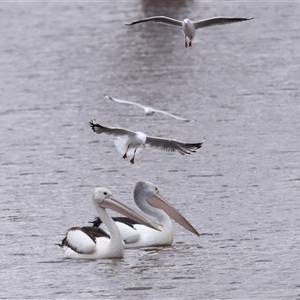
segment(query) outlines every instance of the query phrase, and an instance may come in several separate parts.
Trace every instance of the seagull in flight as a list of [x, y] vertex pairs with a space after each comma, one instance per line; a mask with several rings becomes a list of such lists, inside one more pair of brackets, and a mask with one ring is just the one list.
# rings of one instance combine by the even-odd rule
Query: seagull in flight
[[182, 118], [167, 112], [160, 110], [154, 108], [149, 106], [145, 106], [141, 104], [134, 102], [123, 100], [122, 100], [108, 96], [107, 94], [103, 95], [108, 99], [118, 103], [125, 104], [134, 105], [139, 107], [143, 109], [145, 113], [145, 115], [150, 116], [154, 114], [156, 112], [161, 113], [176, 119], [181, 121], [188, 122], [193, 122], [196, 120], [193, 120]]
[[90, 122], [90, 126], [95, 133], [99, 134], [104, 133], [110, 135], [116, 136], [117, 138], [114, 143], [118, 151], [123, 154], [122, 158], [127, 158], [127, 155], [133, 155], [130, 160], [131, 164], [135, 164], [134, 163], [135, 154], [140, 152], [142, 150], [141, 146], [145, 147], [146, 143], [151, 147], [170, 152], [174, 152], [176, 151], [183, 155], [192, 153], [197, 151], [195, 150], [201, 148], [203, 142], [193, 143], [186, 143], [175, 140], [156, 137], [148, 136], [144, 133], [140, 132], [134, 132], [127, 129], [119, 128], [112, 127], [112, 128], [102, 126], [92, 119]]
[[246, 21], [254, 19], [252, 18], [239, 18], [225, 17], [221, 16], [219, 17], [215, 17], [194, 22], [188, 19], [184, 19], [183, 21], [178, 20], [164, 16], [155, 16], [135, 21], [129, 24], [124, 25], [132, 25], [145, 22], [153, 22], [160, 23], [166, 25], [176, 26], [182, 28], [182, 32], [185, 37], [185, 47], [191, 47], [193, 42], [195, 43], [201, 41], [196, 37], [195, 33], [197, 29], [213, 26], [220, 25], [224, 25], [232, 23]]

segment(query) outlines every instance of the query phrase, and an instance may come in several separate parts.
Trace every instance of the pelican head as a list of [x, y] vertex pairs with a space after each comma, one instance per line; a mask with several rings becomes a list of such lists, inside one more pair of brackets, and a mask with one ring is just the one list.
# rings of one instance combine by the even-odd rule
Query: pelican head
[[185, 228], [195, 234], [199, 236], [200, 235], [197, 231], [178, 211], [160, 194], [158, 189], [153, 183], [141, 181], [136, 183], [134, 190], [134, 200], [138, 206], [143, 207], [143, 211], [155, 216], [155, 209], [161, 209], [171, 218]]
[[128, 206], [112, 197], [112, 193], [109, 189], [101, 187], [95, 187], [93, 193], [93, 197], [92, 197], [94, 205], [103, 209], [107, 208], [113, 210], [134, 220], [139, 223], [160, 231], [160, 225], [154, 222]]
[[93, 203], [97, 206], [101, 206], [101, 205], [104, 201], [104, 200], [112, 195], [112, 193], [109, 189], [102, 187], [95, 187], [93, 191], [93, 197], [92, 195]]
[[155, 196], [158, 191], [158, 189], [153, 183], [144, 181], [140, 181], [135, 184], [134, 193], [134, 199], [136, 199], [136, 196], [141, 193], [143, 194], [143, 197], [148, 199], [150, 197]]

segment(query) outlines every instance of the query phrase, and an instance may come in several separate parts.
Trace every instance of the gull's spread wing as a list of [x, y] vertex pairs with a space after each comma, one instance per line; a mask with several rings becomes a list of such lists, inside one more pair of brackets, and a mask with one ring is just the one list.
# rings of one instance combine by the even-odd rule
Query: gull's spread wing
[[104, 96], [108, 99], [118, 103], [124, 104], [128, 104], [135, 105], [144, 109], [145, 109], [145, 106], [141, 105], [141, 104], [129, 101], [119, 99], [111, 97], [105, 94]]
[[99, 134], [104, 133], [109, 135], [118, 136], [130, 136], [135, 135], [135, 132], [126, 129], [120, 128], [116, 128], [112, 127], [112, 128], [102, 126], [93, 120], [90, 121], [90, 126], [95, 133]]
[[194, 22], [195, 29], [207, 27], [212, 26], [220, 25], [224, 25], [232, 23], [240, 22], [250, 20], [254, 18], [247, 19], [249, 18], [240, 18], [222, 17], [213, 17], [215, 18], [211, 18], [199, 21], [198, 22]]
[[176, 119], [179, 120], [187, 122], [194, 121], [194, 120], [187, 119], [180, 117], [177, 116], [172, 114], [165, 111], [154, 109], [152, 109], [156, 112], [161, 113], [167, 115]]
[[179, 26], [181, 27], [182, 25], [182, 21], [181, 21], [171, 18], [163, 16], [155, 16], [153, 17], [147, 18], [132, 22], [132, 23], [125, 25], [132, 25], [145, 22], [152, 22], [161, 23], [166, 25]]
[[203, 142], [197, 143], [185, 143], [174, 140], [147, 136], [146, 140], [146, 144], [147, 144], [152, 147], [162, 150], [170, 152], [173, 152], [178, 151], [181, 155], [189, 154], [192, 152], [196, 152], [196, 148], [197, 149], [201, 148]]

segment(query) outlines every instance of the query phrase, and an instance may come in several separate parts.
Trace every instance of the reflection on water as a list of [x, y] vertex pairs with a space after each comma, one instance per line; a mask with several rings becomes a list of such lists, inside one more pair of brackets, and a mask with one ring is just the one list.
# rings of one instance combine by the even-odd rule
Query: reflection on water
[[174, 18], [179, 20], [183, 20], [185, 18], [184, 15], [187, 15], [190, 11], [190, 6], [193, 5], [193, 0], [192, 1], [184, 0], [178, 0], [174, 1], [170, 0], [156, 1], [146, 0], [142, 0], [142, 9], [145, 15], [145, 17], [158, 16], [166, 16]]

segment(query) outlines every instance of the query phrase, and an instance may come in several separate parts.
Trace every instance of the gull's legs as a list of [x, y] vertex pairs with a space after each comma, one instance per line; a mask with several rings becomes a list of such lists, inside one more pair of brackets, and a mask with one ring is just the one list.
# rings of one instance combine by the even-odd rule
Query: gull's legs
[[134, 150], [134, 154], [131, 160], [130, 159], [131, 164], [134, 164], [134, 160], [136, 152], [136, 151], [138, 148], [138, 147]]
[[129, 144], [125, 153], [122, 158], [124, 159], [127, 158], [127, 153], [129, 149], [130, 145]]
[[185, 37], [185, 47], [188, 48], [186, 47], [191, 47], [192, 46], [192, 42], [186, 35]]

